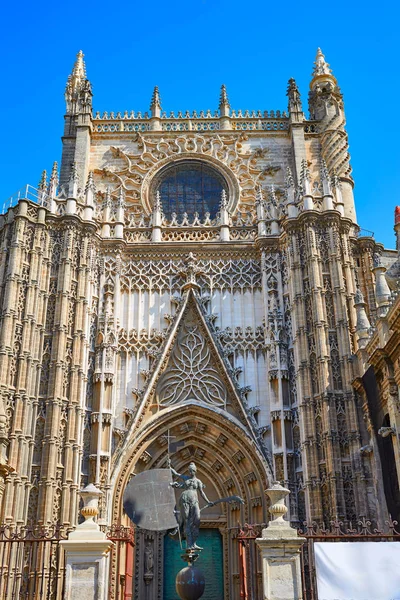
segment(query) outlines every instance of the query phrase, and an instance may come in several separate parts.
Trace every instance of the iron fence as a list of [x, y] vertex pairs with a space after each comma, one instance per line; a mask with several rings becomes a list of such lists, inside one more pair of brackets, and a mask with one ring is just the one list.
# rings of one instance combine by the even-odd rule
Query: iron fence
[[385, 522], [386, 528], [383, 530], [373, 526], [372, 522], [362, 517], [354, 526], [351, 522], [347, 523], [337, 520], [332, 520], [328, 526], [314, 522], [310, 524], [304, 523], [303, 527], [299, 530], [299, 535], [307, 539], [306, 543], [303, 545], [301, 555], [301, 563], [303, 598], [305, 600], [318, 600], [316, 577], [314, 544], [317, 542], [364, 542], [373, 541], [377, 542], [392, 541], [400, 541], [400, 533], [397, 522], [390, 519]]
[[134, 561], [135, 531], [133, 527], [126, 527], [118, 524], [114, 524], [108, 527], [100, 527], [106, 534], [108, 539], [115, 542], [110, 552], [109, 591], [108, 599], [112, 600], [131, 600], [133, 596]]
[[0, 599], [5, 600], [14, 600], [18, 599], [31, 600], [61, 600], [63, 596], [65, 571], [63, 551], [60, 545], [60, 540], [67, 539], [68, 532], [59, 525], [51, 526], [30, 526], [0, 525]]

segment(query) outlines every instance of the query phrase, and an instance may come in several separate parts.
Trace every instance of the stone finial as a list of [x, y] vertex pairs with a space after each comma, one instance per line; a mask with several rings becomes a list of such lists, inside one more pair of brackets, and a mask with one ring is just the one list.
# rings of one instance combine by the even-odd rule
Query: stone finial
[[292, 172], [289, 166], [286, 168], [285, 185], [286, 189], [294, 188], [293, 189], [294, 191], [295, 186], [293, 177]]
[[344, 215], [344, 204], [342, 192], [341, 183], [336, 171], [334, 170], [332, 178], [332, 186], [334, 193], [336, 203], [335, 208], [340, 212], [343, 217]]
[[313, 77], [321, 75], [332, 75], [332, 71], [328, 63], [326, 62], [325, 57], [320, 48], [318, 48], [316, 56], [314, 63], [314, 69], [312, 75]]
[[288, 82], [287, 94], [288, 98], [288, 109], [289, 113], [302, 113], [302, 109], [301, 96], [296, 82], [294, 78], [290, 78]]
[[162, 213], [162, 204], [160, 192], [161, 191], [157, 190], [156, 195], [156, 196], [153, 208], [153, 212], [157, 212]]
[[68, 77], [66, 87], [66, 95], [71, 95], [79, 90], [83, 82], [86, 78], [86, 68], [84, 60], [84, 55], [81, 49], [78, 53], [73, 67], [72, 72]]
[[184, 261], [185, 269], [181, 273], [186, 277], [186, 281], [182, 287], [182, 291], [190, 289], [201, 289], [197, 281], [197, 277], [202, 273], [202, 269], [198, 264], [198, 257], [191, 252], [186, 256]]
[[106, 193], [105, 193], [102, 205], [103, 210], [104, 209], [111, 209], [112, 207], [112, 202], [111, 187], [108, 185], [106, 189]]
[[150, 106], [151, 116], [153, 117], [160, 118], [162, 109], [161, 104], [161, 99], [158, 86], [155, 86], [154, 88]]
[[125, 208], [125, 192], [122, 186], [119, 191], [116, 206], [117, 204], [117, 208]]
[[258, 233], [259, 237], [265, 237], [267, 233], [265, 221], [266, 217], [265, 210], [265, 203], [261, 186], [258, 186], [256, 192], [256, 206], [258, 225]]
[[40, 205], [42, 206], [46, 204], [47, 196], [47, 174], [46, 170], [43, 170], [41, 178], [38, 185], [38, 197]]
[[298, 216], [298, 211], [296, 205], [296, 192], [294, 180], [290, 167], [286, 168], [285, 186], [285, 190], [287, 209], [287, 214], [289, 218], [294, 218]]
[[160, 192], [161, 191], [157, 190], [153, 206], [152, 217], [152, 242], [158, 242], [162, 241], [162, 236], [161, 229], [163, 222], [163, 218], [164, 218], [162, 202]]
[[389, 306], [389, 302], [391, 297], [391, 293], [385, 276], [386, 268], [383, 266], [381, 256], [377, 251], [373, 256], [373, 266], [372, 271], [375, 276], [375, 296], [376, 302], [378, 309], [378, 316], [383, 317], [387, 313]]
[[86, 183], [85, 190], [86, 196], [90, 190], [93, 194], [96, 192], [96, 189], [93, 177], [93, 171], [90, 171], [88, 175], [87, 181]]
[[332, 71], [328, 63], [326, 62], [325, 57], [320, 48], [318, 48], [317, 51], [316, 58], [314, 62], [314, 68], [312, 74], [312, 79], [310, 85], [310, 89], [320, 91], [320, 85], [329, 84], [332, 90], [337, 87], [337, 79], [333, 76]]
[[86, 66], [84, 60], [84, 55], [82, 51], [81, 49], [77, 54], [72, 73], [71, 77], [82, 80], [86, 79]]
[[395, 209], [394, 216], [395, 214], [395, 225], [399, 225], [400, 223], [400, 206], [396, 206]]
[[77, 166], [75, 161], [71, 164], [71, 169], [69, 183], [69, 197], [77, 199], [78, 195], [79, 181], [79, 176]]
[[303, 159], [301, 163], [300, 183], [303, 189], [304, 194], [309, 195], [311, 195], [311, 174], [309, 169], [307, 160]]
[[42, 172], [41, 178], [38, 185], [38, 190], [43, 193], [46, 193], [47, 191], [47, 172], [48, 171], [44, 170]]
[[87, 78], [83, 52], [80, 50], [77, 55], [71, 74], [68, 77], [65, 92], [65, 97], [67, 108], [67, 114], [76, 114], [80, 112], [91, 112], [92, 96], [92, 91], [90, 82]]
[[220, 115], [225, 117], [229, 116], [230, 108], [230, 104], [226, 88], [227, 87], [223, 84], [221, 87], [219, 103], [219, 107]]
[[277, 208], [278, 204], [278, 203], [275, 190], [275, 186], [273, 185], [271, 185], [270, 190], [268, 196], [269, 200], [271, 203], [272, 207]]
[[370, 334], [371, 326], [367, 316], [365, 308], [366, 306], [363, 295], [360, 289], [357, 289], [355, 295], [354, 300], [354, 304], [356, 311], [356, 333], [358, 340], [358, 345], [360, 349], [364, 349], [368, 342]]
[[321, 156], [320, 168], [322, 188], [323, 188], [323, 203], [322, 210], [333, 210], [334, 206], [333, 205], [333, 194], [331, 178], [325, 161]]
[[49, 196], [52, 198], [56, 197], [59, 182], [58, 175], [58, 165], [57, 161], [54, 161], [52, 169], [49, 184]]
[[264, 207], [264, 197], [262, 187], [259, 185], [256, 190], [256, 199], [255, 203], [257, 208], [260, 207], [263, 209]]
[[360, 289], [358, 288], [357, 288], [354, 299], [355, 305], [362, 304], [364, 303], [364, 298], [362, 293]]
[[219, 206], [220, 210], [227, 210], [228, 206], [228, 197], [226, 191], [223, 189], [221, 193], [220, 208]]
[[219, 108], [220, 108], [224, 105], [230, 106], [229, 98], [228, 98], [226, 86], [223, 84], [222, 84], [220, 93]]

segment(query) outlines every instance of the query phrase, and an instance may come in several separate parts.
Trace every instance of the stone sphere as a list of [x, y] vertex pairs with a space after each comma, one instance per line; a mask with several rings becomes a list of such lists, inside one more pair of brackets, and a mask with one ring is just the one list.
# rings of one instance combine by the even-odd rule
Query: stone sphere
[[198, 600], [203, 595], [205, 587], [205, 579], [203, 573], [197, 568], [193, 566], [189, 566], [182, 569], [176, 576], [176, 590], [179, 596], [183, 600]]

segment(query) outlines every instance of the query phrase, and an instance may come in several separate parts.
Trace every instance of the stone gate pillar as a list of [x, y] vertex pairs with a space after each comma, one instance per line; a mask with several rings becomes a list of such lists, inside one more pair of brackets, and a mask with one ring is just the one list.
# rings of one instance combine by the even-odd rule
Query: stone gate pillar
[[300, 550], [306, 539], [299, 537], [297, 531], [291, 527], [289, 522], [282, 519], [287, 511], [284, 500], [290, 491], [276, 482], [266, 492], [272, 502], [269, 511], [273, 517], [267, 528], [263, 529], [261, 538], [256, 539], [256, 543], [260, 549], [262, 560], [263, 600], [303, 600], [300, 561]]
[[98, 514], [98, 501], [102, 492], [92, 484], [90, 484], [80, 492], [84, 503], [81, 513], [86, 520], [69, 535], [68, 540], [60, 542], [65, 551], [66, 577], [64, 600], [106, 600], [108, 596], [107, 581], [108, 577], [108, 566], [107, 555], [113, 544], [100, 529], [94, 519]]

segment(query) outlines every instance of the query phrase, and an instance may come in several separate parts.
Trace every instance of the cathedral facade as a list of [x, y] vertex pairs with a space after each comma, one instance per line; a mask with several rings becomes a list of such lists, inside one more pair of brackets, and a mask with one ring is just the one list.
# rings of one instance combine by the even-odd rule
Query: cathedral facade
[[[92, 90], [80, 51], [67, 83], [65, 124], [60, 173], [56, 163], [49, 178], [44, 172], [37, 191], [20, 199], [0, 217], [0, 443], [1, 447], [0, 486], [2, 523], [76, 526], [79, 509], [79, 490], [93, 482], [101, 491], [99, 524], [129, 523], [121, 502], [129, 479], [144, 470], [167, 467], [169, 457], [178, 472], [194, 461], [210, 499], [237, 494], [245, 504], [218, 505], [204, 510], [202, 527], [218, 540], [225, 600], [239, 598], [239, 565], [234, 533], [238, 524], [267, 522], [266, 488], [277, 479], [291, 490], [289, 512], [291, 523], [369, 520], [380, 525], [393, 513], [390, 495], [382, 469], [382, 457], [398, 457], [394, 419], [398, 419], [397, 354], [389, 374], [387, 360], [376, 349], [391, 343], [385, 323], [392, 307], [397, 255], [360, 230], [356, 217], [342, 93], [322, 51], [318, 50], [310, 83], [308, 119], [295, 80], [288, 80], [288, 111], [234, 111], [222, 85], [218, 111], [163, 113], [158, 87], [154, 89], [149, 113], [93, 113]], [[169, 544], [160, 533], [142, 532], [136, 536], [134, 598], [167, 598], [163, 586]], [[392, 444], [389, 455], [376, 446], [383, 432]], [[374, 383], [366, 379], [372, 354], [376, 363]], [[390, 410], [378, 399], [384, 380]], [[372, 389], [376, 391], [377, 410], [371, 407]], [[387, 476], [398, 475], [394, 463]]]

